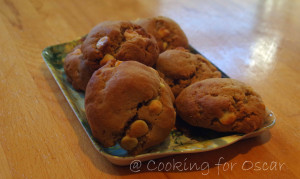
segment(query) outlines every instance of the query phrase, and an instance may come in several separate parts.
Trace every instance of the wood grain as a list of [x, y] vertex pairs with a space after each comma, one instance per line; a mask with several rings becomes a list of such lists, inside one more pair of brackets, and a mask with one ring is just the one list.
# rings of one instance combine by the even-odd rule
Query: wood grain
[[[157, 178], [210, 177], [233, 178], [298, 178], [300, 174], [298, 162], [300, 150], [299, 120], [300, 116], [300, 32], [300, 2], [295, 0], [262, 1], [214, 0], [210, 1], [198, 0], [185, 1], [157, 0], [150, 1], [134, 0], [101, 1], [93, 0], [67, 0], [61, 1], [31, 0], [27, 1], [15, 0], [0, 0], [0, 131], [0, 178], [109, 178], [130, 177]], [[187, 165], [195, 163], [199, 166], [207, 162], [211, 168], [204, 170], [192, 170], [150, 171], [145, 162], [138, 173], [131, 172], [129, 167], [119, 167], [111, 164], [95, 150], [54, 80], [41, 57], [41, 51], [47, 46], [70, 41], [89, 32], [94, 25], [105, 20], [128, 20], [153, 16], [165, 15], [178, 22], [186, 33], [191, 45], [203, 54], [230, 76], [250, 84], [263, 98], [268, 108], [274, 112], [277, 118], [277, 122], [274, 128], [258, 137], [236, 143], [228, 147], [205, 153], [178, 155], [156, 160], [154, 165], [180, 162]], [[232, 169], [225, 170], [229, 165], [234, 165]], [[258, 166], [250, 169], [251, 164]], [[218, 168], [219, 159], [221, 164]]]

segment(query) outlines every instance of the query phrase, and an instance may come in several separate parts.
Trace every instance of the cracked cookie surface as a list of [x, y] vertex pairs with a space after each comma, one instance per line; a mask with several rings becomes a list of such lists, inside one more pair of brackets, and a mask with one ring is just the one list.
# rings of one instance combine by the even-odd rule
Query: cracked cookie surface
[[266, 114], [265, 107], [260, 96], [249, 86], [237, 80], [226, 78], [213, 78], [197, 82], [183, 90], [176, 99], [176, 106], [177, 112], [181, 118], [191, 125], [194, 126], [206, 128], [221, 132], [230, 132], [249, 133], [261, 127], [264, 123]]
[[173, 49], [177, 47], [182, 47], [187, 48], [189, 47], [188, 40], [185, 34], [181, 28], [176, 22], [169, 18], [161, 16], [157, 16], [159, 17], [154, 17], [142, 19], [139, 19], [133, 22], [143, 27], [146, 31], [154, 36], [158, 44], [160, 51], [161, 52], [162, 52], [168, 49]]
[[198, 81], [210, 78], [217, 78], [221, 77], [221, 73], [207, 60], [200, 55], [191, 53], [187, 51], [180, 49], [174, 49], [172, 50], [168, 50], [160, 54], [156, 64], [156, 69], [169, 86], [170, 86], [175, 97], [185, 88], [190, 85]]
[[126, 61], [119, 63], [115, 60], [111, 60], [104, 66], [99, 69], [94, 73], [87, 86], [85, 98], [85, 107], [88, 122], [92, 130], [92, 135], [105, 147], [110, 147], [118, 143], [132, 155], [138, 154], [148, 148], [159, 144], [164, 141], [175, 124], [176, 113], [173, 105], [174, 97], [169, 87], [154, 69], [134, 61]]
[[108, 54], [114, 57], [115, 59], [125, 61], [137, 61], [149, 66], [153, 66], [158, 58], [159, 50], [155, 38], [151, 35], [146, 32], [141, 26], [134, 24], [128, 21], [106, 21], [99, 24], [92, 29], [86, 38], [82, 45], [81, 49], [83, 53], [84, 57], [88, 62], [88, 64], [96, 65], [100, 63], [104, 57]]
[[67, 76], [67, 80], [71, 83], [74, 88], [74, 89], [79, 90], [85, 91], [88, 82], [93, 73], [98, 68], [97, 64], [96, 66], [88, 65], [84, 59], [82, 53], [80, 49], [81, 45], [79, 45], [74, 48], [72, 52], [69, 53], [66, 57], [64, 61], [64, 70]]

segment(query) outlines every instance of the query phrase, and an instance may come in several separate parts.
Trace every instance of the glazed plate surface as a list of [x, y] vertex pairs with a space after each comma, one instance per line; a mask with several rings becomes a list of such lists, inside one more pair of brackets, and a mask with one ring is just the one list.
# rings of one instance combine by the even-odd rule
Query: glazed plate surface
[[[84, 93], [76, 91], [67, 80], [63, 67], [63, 61], [67, 54], [77, 45], [81, 44], [85, 37], [83, 37], [76, 40], [66, 43], [50, 46], [44, 49], [42, 53], [42, 56], [45, 62], [65, 97], [78, 119], [96, 149], [111, 162], [117, 165], [129, 165], [134, 160], [144, 161], [158, 158], [178, 154], [203, 152], [225, 147], [238, 141], [244, 139], [257, 136], [274, 126], [276, 118], [272, 112], [268, 110], [268, 114], [266, 118], [266, 121], [263, 127], [251, 133], [247, 134], [225, 133], [220, 133], [208, 130], [204, 130], [199, 132], [195, 132], [187, 134], [181, 130], [173, 129], [167, 139], [163, 143], [148, 150], [144, 153], [136, 156], [128, 156], [126, 151], [124, 150], [118, 145], [108, 148], [102, 147], [95, 139], [92, 135], [89, 125], [86, 118], [84, 104]], [[218, 68], [222, 73], [223, 78], [229, 77]], [[200, 53], [193, 49], [191, 46], [191, 51], [194, 53]]]

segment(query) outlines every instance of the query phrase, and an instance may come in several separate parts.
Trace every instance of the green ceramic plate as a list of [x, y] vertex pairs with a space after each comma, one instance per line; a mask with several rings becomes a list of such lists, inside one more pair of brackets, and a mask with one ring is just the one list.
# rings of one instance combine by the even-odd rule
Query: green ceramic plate
[[[220, 133], [204, 129], [186, 133], [184, 129], [179, 130], [174, 128], [167, 139], [163, 143], [148, 150], [144, 153], [136, 156], [128, 156], [126, 151], [124, 150], [118, 145], [108, 148], [102, 147], [95, 139], [92, 135], [89, 125], [86, 119], [84, 104], [84, 98], [85, 94], [83, 92], [79, 92], [73, 89], [70, 83], [66, 79], [66, 75], [63, 68], [63, 61], [66, 55], [77, 45], [82, 43], [85, 37], [70, 42], [47, 47], [43, 50], [42, 55], [49, 69], [67, 100], [96, 149], [111, 162], [118, 165], [129, 165], [134, 160], [144, 161], [176, 154], [191, 153], [203, 152], [213, 150], [230, 145], [242, 139], [253, 137], [258, 135], [274, 126], [275, 122], [275, 115], [269, 110], [264, 126], [258, 130], [248, 134], [224, 133]], [[180, 126], [186, 125], [179, 118]], [[198, 53], [195, 49], [191, 48], [192, 53]], [[225, 73], [221, 72], [223, 77], [228, 77]]]

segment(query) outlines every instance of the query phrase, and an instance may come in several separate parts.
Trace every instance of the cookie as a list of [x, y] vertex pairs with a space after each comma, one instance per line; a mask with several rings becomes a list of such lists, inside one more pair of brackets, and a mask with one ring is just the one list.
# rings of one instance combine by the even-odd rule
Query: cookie
[[94, 66], [90, 65], [87, 65], [87, 61], [83, 60], [83, 56], [81, 51], [80, 49], [81, 45], [74, 47], [74, 50], [67, 55], [64, 61], [64, 70], [66, 74], [67, 78], [67, 79], [72, 85], [74, 89], [78, 90], [85, 91], [88, 82], [94, 71], [100, 67], [98, 65]]
[[101, 66], [107, 62], [107, 60], [102, 61], [105, 57], [109, 57], [124, 61], [137, 61], [149, 66], [153, 66], [158, 58], [159, 50], [155, 38], [151, 35], [146, 32], [141, 26], [125, 21], [107, 21], [99, 24], [92, 29], [86, 38], [82, 45], [81, 49], [84, 57], [88, 62], [88, 64], [94, 65], [98, 65], [102, 62]]
[[188, 40], [185, 34], [181, 28], [176, 22], [169, 18], [161, 16], [157, 16], [159, 17], [154, 17], [142, 19], [139, 19], [135, 21], [134, 22], [143, 27], [146, 31], [154, 36], [158, 44], [160, 51], [161, 52], [162, 52], [168, 49], [173, 49], [177, 47], [182, 47], [187, 48], [189, 47]]
[[193, 54], [187, 51], [180, 49], [175, 49], [171, 50], [168, 50], [160, 54], [156, 64], [156, 69], [169, 86], [170, 86], [175, 97], [185, 88], [190, 85], [198, 81], [210, 78], [216, 78], [221, 77], [221, 73], [207, 60], [198, 54]]
[[126, 61], [122, 62], [114, 60], [110, 60], [107, 64], [96, 71], [91, 78], [86, 89], [85, 104], [87, 119], [92, 131], [93, 136], [105, 147], [110, 147], [119, 144], [132, 155], [138, 154], [148, 148], [159, 144], [164, 141], [175, 124], [176, 113], [173, 105], [174, 97], [169, 87], [153, 68], [134, 61]]
[[208, 79], [201, 81], [195, 83], [183, 90], [176, 99], [176, 106], [177, 112], [182, 119], [191, 125], [194, 126], [206, 128], [221, 132], [229, 132], [248, 133], [260, 128], [264, 124], [266, 112], [265, 107], [260, 96], [249, 86], [237, 80], [226, 78], [214, 78], [212, 79]]

